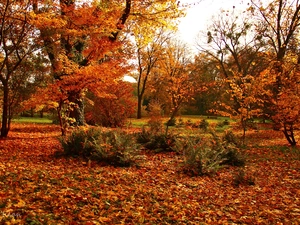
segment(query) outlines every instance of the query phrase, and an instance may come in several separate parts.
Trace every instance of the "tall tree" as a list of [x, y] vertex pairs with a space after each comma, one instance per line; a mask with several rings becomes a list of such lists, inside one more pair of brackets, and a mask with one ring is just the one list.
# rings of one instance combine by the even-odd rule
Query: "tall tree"
[[219, 80], [220, 79], [219, 72], [219, 68], [218, 70], [219, 65], [214, 58], [209, 55], [204, 53], [200, 53], [194, 57], [193, 66], [194, 68], [193, 73], [195, 73], [197, 78], [196, 82], [200, 86], [206, 86], [208, 89], [204, 92], [196, 92], [195, 99], [188, 105], [197, 113], [201, 115], [210, 114], [213, 108], [214, 108], [215, 102], [219, 101], [226, 90], [221, 86]]
[[[96, 89], [95, 84], [105, 85], [105, 82], [111, 82], [118, 77], [118, 71], [124, 69], [120, 65], [120, 59], [115, 55], [121, 43], [117, 41], [118, 34], [129, 16], [131, 5], [131, 1], [126, 1], [126, 7], [122, 10], [114, 3], [105, 2], [78, 5], [75, 1], [60, 1], [58, 12], [54, 2], [50, 5], [48, 3], [34, 2], [33, 7], [35, 13], [32, 17], [32, 23], [38, 27], [40, 31], [40, 37], [44, 44], [51, 63], [55, 80], [55, 84], [65, 97], [60, 100], [64, 104], [68, 104], [68, 116], [73, 119], [72, 121], [74, 125], [83, 125], [84, 121], [84, 110], [83, 97], [86, 88]], [[104, 72], [103, 70], [111, 67], [113, 68]], [[99, 72], [95, 73], [95, 71], [103, 71]]]
[[30, 1], [2, 0], [0, 4], [0, 77], [2, 93], [3, 93], [2, 100], [2, 110], [1, 137], [6, 137], [10, 129], [10, 124], [13, 114], [13, 110], [12, 105], [13, 101], [11, 93], [11, 88], [24, 82], [27, 82], [23, 78], [24, 73], [19, 69], [28, 56], [34, 52], [35, 46], [32, 41], [35, 35], [33, 28], [29, 23], [29, 17]]
[[[119, 0], [111, 1], [93, 1], [88, 3], [80, 4], [75, 1], [61, 0], [58, 6], [55, 3], [49, 4], [49, 2], [41, 3], [36, 1], [33, 5], [35, 14], [32, 20], [35, 25], [39, 28], [42, 40], [48, 53], [52, 66], [56, 84], [65, 97], [60, 100], [64, 104], [68, 103], [70, 107], [69, 116], [72, 117], [75, 125], [82, 125], [84, 121], [83, 104], [83, 98], [86, 88], [100, 94], [99, 87], [104, 85], [109, 82], [115, 82], [127, 72], [126, 65], [128, 61], [122, 53], [126, 45], [124, 39], [120, 39], [122, 31], [131, 31], [132, 27], [143, 26], [143, 23], [150, 23], [154, 24], [172, 11], [177, 11], [176, 1], [172, 0], [158, 1], [135, 1], [129, 0], [123, 1]], [[130, 26], [126, 26], [127, 22]]]
[[[298, 48], [294, 48], [299, 44], [297, 37], [299, 35], [300, 17], [300, 5], [299, 1], [282, 0], [274, 1], [268, 4], [266, 4], [260, 1], [252, 0], [252, 4], [249, 10], [255, 15], [257, 20], [258, 20], [256, 30], [267, 42], [270, 48], [270, 55], [273, 62], [270, 64], [269, 73], [271, 76], [275, 76], [275, 81], [272, 86], [273, 96], [269, 101], [272, 106], [273, 113], [271, 115], [277, 125], [280, 125], [287, 140], [292, 145], [296, 145], [294, 134], [295, 125], [299, 122], [298, 118], [300, 114], [299, 109], [297, 112], [298, 116], [286, 117], [287, 109], [292, 109], [292, 115], [296, 113], [295, 109], [298, 109], [298, 103], [294, 97], [297, 96], [297, 87], [298, 79], [297, 72], [300, 55], [299, 54]], [[293, 79], [291, 83], [286, 81], [286, 79]], [[298, 60], [291, 60], [291, 58], [298, 58]], [[292, 64], [294, 64], [294, 69], [290, 68]], [[287, 96], [291, 96], [291, 100], [288, 100]], [[290, 119], [294, 117], [294, 121]]]
[[177, 116], [183, 104], [187, 102], [193, 96], [195, 92], [195, 78], [191, 68], [192, 64], [191, 55], [188, 46], [177, 40], [169, 40], [164, 52], [164, 58], [159, 62], [158, 73], [160, 82], [164, 83], [166, 92], [171, 103], [171, 110], [166, 132], [168, 132], [168, 126], [171, 121]]
[[[144, 43], [144, 39], [136, 39], [137, 51], [137, 70], [138, 74], [137, 81], [137, 94], [138, 100], [137, 105], [137, 117], [139, 120], [142, 116], [142, 107], [143, 99], [148, 83], [150, 76], [153, 72], [158, 62], [163, 59], [163, 49], [168, 39], [170, 39], [169, 34], [168, 36], [162, 27], [155, 35], [153, 39], [150, 43]], [[139, 34], [142, 35], [142, 32]]]
[[[252, 31], [251, 17], [245, 12], [241, 14], [233, 9], [231, 13], [223, 11], [213, 22], [207, 33], [207, 43], [198, 43], [198, 48], [201, 54], [206, 54], [217, 63], [217, 67], [219, 74], [216, 80], [228, 91], [224, 93], [224, 98], [232, 101], [218, 101], [217, 104], [218, 109], [217, 112], [228, 116], [238, 117], [245, 132], [247, 123], [250, 119], [258, 115], [260, 104], [265, 93], [256, 91], [254, 80], [259, 80], [259, 75], [262, 70], [266, 68], [267, 62], [262, 51], [265, 44], [262, 39], [261, 35]], [[265, 82], [260, 84], [266, 85]], [[263, 90], [260, 86], [260, 91]]]

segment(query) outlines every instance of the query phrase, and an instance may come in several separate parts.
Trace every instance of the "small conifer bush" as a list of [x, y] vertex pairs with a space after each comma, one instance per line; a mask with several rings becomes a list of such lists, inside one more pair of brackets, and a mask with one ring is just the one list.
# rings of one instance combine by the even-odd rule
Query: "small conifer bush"
[[97, 128], [91, 128], [81, 127], [76, 129], [69, 135], [65, 137], [61, 137], [59, 140], [62, 146], [65, 155], [68, 156], [82, 157], [86, 159], [90, 159], [116, 166], [128, 166], [134, 163], [134, 161], [137, 155], [137, 145], [133, 136], [124, 132], [120, 131], [103, 131]]
[[210, 136], [190, 136], [182, 137], [181, 141], [177, 145], [177, 151], [182, 153], [184, 158], [182, 167], [184, 172], [194, 176], [197, 175], [201, 175], [213, 173], [223, 167], [228, 165], [235, 166], [243, 166], [245, 163], [245, 158], [241, 154], [237, 145], [227, 140], [222, 136], [218, 136], [214, 131], [210, 131]]

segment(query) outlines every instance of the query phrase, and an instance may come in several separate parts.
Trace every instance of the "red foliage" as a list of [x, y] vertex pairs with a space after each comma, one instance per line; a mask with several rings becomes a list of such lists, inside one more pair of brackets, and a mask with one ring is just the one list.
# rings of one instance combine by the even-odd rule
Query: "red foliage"
[[129, 116], [133, 114], [136, 104], [134, 100], [133, 94], [133, 89], [130, 83], [124, 82], [119, 82], [116, 84], [113, 83], [107, 86], [108, 91], [107, 92], [108, 94], [110, 90], [110, 94], [106, 96], [100, 97], [94, 95], [90, 97], [93, 103], [87, 106], [86, 111], [85, 117], [87, 122], [91, 124], [96, 124], [107, 127], [122, 127], [126, 121]]

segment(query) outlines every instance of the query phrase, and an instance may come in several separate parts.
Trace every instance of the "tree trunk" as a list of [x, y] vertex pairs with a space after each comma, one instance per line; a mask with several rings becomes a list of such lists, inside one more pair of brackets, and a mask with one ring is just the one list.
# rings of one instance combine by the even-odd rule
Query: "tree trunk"
[[165, 134], [168, 135], [168, 132], [171, 121], [175, 118], [178, 112], [179, 112], [180, 106], [179, 106], [175, 107], [175, 108], [172, 113], [169, 119], [166, 124], [166, 130]]
[[243, 145], [245, 145], [246, 132], [247, 128], [247, 119], [243, 118], [241, 120], [241, 124], [243, 129], [242, 140]]
[[75, 121], [75, 122], [70, 125], [77, 126], [83, 126], [84, 124], [84, 104], [82, 96], [81, 97], [81, 92], [73, 92], [69, 94], [69, 101], [71, 104], [71, 108], [70, 112], [69, 117]]
[[138, 95], [138, 100], [137, 115], [137, 119], [141, 119], [142, 117], [142, 96], [140, 95]]
[[61, 130], [62, 137], [63, 135], [64, 137], [66, 133], [65, 129], [65, 125], [64, 122], [62, 118], [62, 108], [63, 102], [61, 101], [60, 100], [59, 105], [57, 109], [57, 113], [60, 126]]
[[293, 130], [293, 125], [291, 124], [292, 125], [286, 124], [284, 124], [284, 128], [283, 132], [287, 140], [291, 146], [296, 146], [296, 143]]
[[9, 120], [8, 122], [9, 117], [8, 112], [9, 108], [8, 103], [9, 105], [9, 92], [8, 83], [6, 82], [7, 83], [3, 83], [3, 102], [2, 109], [3, 107], [2, 116], [1, 133], [0, 137], [7, 137], [9, 130]]

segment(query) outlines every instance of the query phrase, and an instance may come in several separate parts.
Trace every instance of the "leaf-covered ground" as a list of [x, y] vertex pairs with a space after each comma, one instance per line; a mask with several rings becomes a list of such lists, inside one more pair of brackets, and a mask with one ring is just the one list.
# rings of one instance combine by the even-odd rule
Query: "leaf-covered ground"
[[287, 148], [283, 137], [277, 133], [271, 135], [260, 131], [252, 136], [252, 147], [244, 150], [248, 156], [247, 165], [244, 169], [246, 178], [254, 180], [254, 185], [243, 183], [237, 187], [234, 181], [237, 177], [241, 168], [224, 168], [212, 177], [190, 177], [180, 171], [181, 157], [172, 153], [156, 154], [141, 152], [143, 156], [138, 167], [124, 168], [117, 168], [86, 163], [79, 159], [54, 158], [53, 153], [60, 148], [57, 139], [59, 135], [59, 128], [52, 125], [14, 125], [8, 139], [0, 140], [0, 224], [300, 224], [300, 173], [299, 150]]

